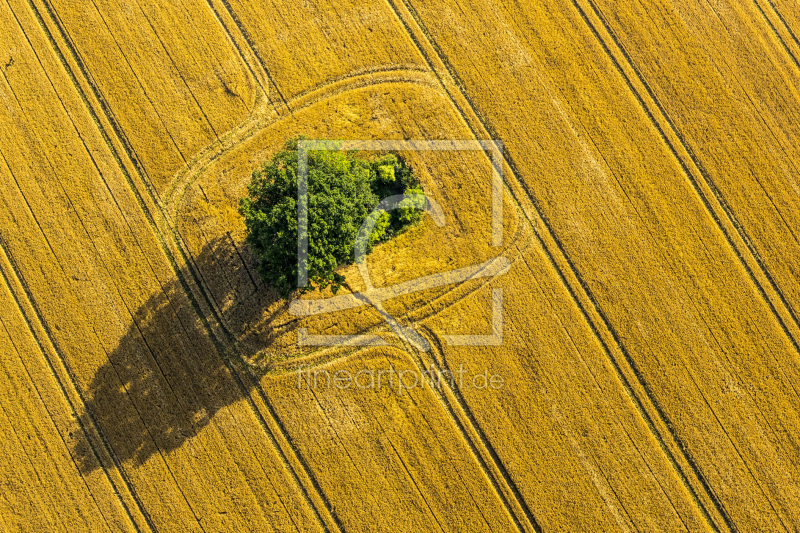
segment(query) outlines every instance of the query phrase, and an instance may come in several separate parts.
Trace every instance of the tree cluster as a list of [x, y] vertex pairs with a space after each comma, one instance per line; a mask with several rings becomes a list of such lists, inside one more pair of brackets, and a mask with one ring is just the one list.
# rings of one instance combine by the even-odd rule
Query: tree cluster
[[[303, 292], [331, 287], [335, 294], [345, 280], [336, 270], [341, 266], [352, 263], [359, 229], [370, 214], [377, 219], [367, 242], [359, 245], [368, 252], [373, 246], [406, 230], [420, 219], [424, 205], [423, 190], [411, 169], [400, 156], [392, 153], [370, 158], [361, 157], [356, 152], [328, 151], [310, 151], [308, 155], [307, 233], [309, 246], [306, 261], [309, 285], [300, 288]], [[298, 171], [297, 139], [292, 139], [258, 170], [253, 172], [247, 196], [241, 199], [239, 211], [243, 215], [247, 229], [247, 242], [258, 259], [258, 271], [264, 282], [276, 288], [285, 299], [298, 285], [298, 218], [297, 213]], [[403, 200], [395, 210], [374, 212], [381, 199], [400, 194], [416, 195]]]

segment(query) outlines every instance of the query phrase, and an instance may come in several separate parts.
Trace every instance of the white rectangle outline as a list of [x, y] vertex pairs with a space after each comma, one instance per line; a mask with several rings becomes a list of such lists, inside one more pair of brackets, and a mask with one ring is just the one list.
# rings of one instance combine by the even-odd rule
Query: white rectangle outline
[[[308, 248], [308, 152], [312, 150], [354, 150], [377, 151], [403, 150], [408, 151], [492, 151], [492, 247], [501, 246], [503, 241], [503, 200], [502, 196], [503, 176], [502, 153], [503, 145], [501, 140], [457, 140], [435, 141], [413, 140], [310, 140], [298, 140], [298, 196], [297, 200], [298, 216], [298, 287], [308, 286], [307, 254]], [[492, 335], [443, 335], [444, 340], [450, 345], [498, 345], [502, 343], [503, 306], [502, 289], [493, 289], [492, 298]], [[303, 346], [359, 345], [364, 346], [386, 345], [384, 341], [377, 335], [309, 335], [304, 327], [299, 333], [298, 342]]]
[[306, 287], [308, 283], [307, 253], [308, 249], [308, 208], [307, 204], [308, 186], [308, 152], [314, 150], [348, 150], [381, 151], [400, 150], [409, 151], [491, 151], [492, 157], [492, 247], [501, 246], [503, 241], [503, 200], [502, 196], [503, 176], [502, 152], [504, 144], [499, 140], [440, 140], [436, 141], [418, 140], [315, 140], [300, 139], [298, 143], [298, 192], [297, 201], [298, 223], [298, 287]]

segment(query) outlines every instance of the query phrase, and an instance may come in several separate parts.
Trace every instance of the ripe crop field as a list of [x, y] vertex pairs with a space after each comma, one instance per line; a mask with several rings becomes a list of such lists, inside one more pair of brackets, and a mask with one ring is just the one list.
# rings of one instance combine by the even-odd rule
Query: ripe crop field
[[[0, 510], [0, 531], [266, 531], [287, 532], [798, 531], [800, 519], [800, 10], [789, 0], [499, 1], [176, 0], [169, 2], [2, 0], [0, 7]], [[349, 286], [285, 299], [259, 277], [238, 206], [255, 169], [298, 134], [313, 139], [462, 142], [443, 149], [397, 148], [441, 212], [378, 247], [366, 259], [367, 281], [356, 264], [341, 267]], [[424, 340], [422, 345], [396, 334], [378, 305], [362, 305], [371, 286], [390, 295], [381, 308]], [[311, 313], [327, 302], [344, 302], [336, 312]]]

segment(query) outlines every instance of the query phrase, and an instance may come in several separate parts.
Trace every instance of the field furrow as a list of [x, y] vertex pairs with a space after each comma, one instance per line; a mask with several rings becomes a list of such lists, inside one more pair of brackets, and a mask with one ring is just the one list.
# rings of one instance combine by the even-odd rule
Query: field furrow
[[[796, 342], [800, 341], [797, 330], [800, 299], [797, 289], [799, 240], [794, 221], [800, 219], [800, 186], [797, 181], [798, 139], [800, 135], [797, 112], [800, 95], [800, 68], [787, 35], [781, 35], [779, 20], [772, 25], [767, 13], [756, 3], [722, 4], [716, 8], [704, 9], [694, 3], [678, 3], [669, 10], [654, 10], [670, 22], [660, 22], [644, 4], [639, 10], [622, 11], [598, 1], [601, 16], [622, 46], [629, 51], [630, 59], [675, 127], [717, 199], [728, 213], [750, 249], [741, 252], [753, 254], [779, 292], [777, 306], [788, 306], [790, 326]], [[643, 53], [642, 40], [646, 37], [666, 42], [681, 42], [683, 46], [657, 58]], [[669, 81], [655, 73], [668, 69], [675, 74]], [[636, 33], [622, 28], [641, 23]], [[644, 33], [648, 23], [659, 36]], [[694, 117], [703, 117], [702, 128]]]
[[321, 85], [353, 74], [369, 72], [387, 65], [410, 67], [424, 65], [423, 60], [397, 24], [391, 9], [385, 3], [372, 3], [361, 0], [305, 2], [297, 5], [291, 5], [271, 0], [264, 2], [241, 2], [237, 0], [224, 0], [225, 4], [252, 46], [263, 69], [270, 72], [284, 102]]
[[[49, 370], [47, 361], [8, 286], [4, 283], [0, 291], [0, 302], [5, 310], [2, 322], [2, 338], [0, 352], [3, 356], [2, 405], [5, 423], [10, 424], [12, 433], [2, 440], [12, 445], [4, 457], [4, 478], [9, 480], [20, 474], [11, 474], [21, 466], [30, 464], [36, 476], [22, 483], [32, 492], [26, 493], [21, 486], [8, 486], [5, 492], [10, 497], [3, 515], [15, 517], [15, 527], [20, 530], [111, 531], [136, 531], [137, 525], [147, 527], [144, 521], [135, 525], [118, 490], [102, 473], [82, 475], [72, 445], [86, 436], [76, 413], [63, 394], [56, 376]], [[37, 510], [24, 510], [26, 503], [10, 498], [28, 498], [27, 505], [38, 506]], [[25, 520], [26, 516], [40, 520], [38, 524]], [[6, 262], [3, 273], [4, 279], [13, 273], [6, 271]]]
[[[441, 3], [412, 4], [491, 132], [505, 140], [511, 161], [576, 270], [581, 285], [598, 306], [625, 353], [630, 354], [635, 372], [698, 468], [698, 475], [725, 523], [771, 523], [778, 529], [791, 522], [798, 492], [791, 480], [797, 441], [791, 436], [797, 427], [796, 348], [698, 196], [652, 120], [634, 96], [576, 7], [545, 6], [526, 12], [488, 2], [485, 9]], [[454, 36], [476, 31], [479, 27], [495, 28], [479, 48]], [[755, 514], [742, 514], [742, 508], [759, 509]], [[486, 76], [489, 66], [501, 75]]]
[[[67, 55], [72, 55], [91, 82], [112, 120], [124, 133], [136, 160], [140, 161], [152, 186], [161, 191], [177, 171], [200, 150], [246, 117], [254, 105], [257, 92], [253, 82], [235, 48], [205, 2], [196, 1], [178, 2], [154, 6], [135, 3], [123, 6], [112, 2], [91, 2], [78, 11], [69, 2], [30, 2], [29, 8], [22, 1], [15, 4], [16, 10], [33, 9], [48, 30], [63, 37], [69, 50], [60, 50]], [[201, 40], [193, 37], [197, 24], [207, 28]]]
[[[106, 442], [99, 432], [93, 417], [80, 417], [81, 411], [85, 409], [85, 404], [59, 354], [53, 344], [48, 328], [42, 323], [40, 314], [29, 298], [28, 292], [20, 280], [18, 270], [7, 255], [4, 243], [0, 243], [0, 266], [3, 278], [13, 297], [13, 306], [9, 305], [8, 309], [16, 308], [23, 317], [29, 334], [36, 343], [36, 349], [25, 350], [22, 357], [26, 372], [35, 382], [52, 420], [59, 430], [62, 440], [70, 445], [72, 461], [81, 470], [94, 502], [103, 507], [104, 513], [113, 524], [111, 529], [125, 529], [127, 524], [117, 516], [119, 506], [123, 507], [128, 519], [138, 531], [153, 531], [152, 522], [124, 472], [120, 470]], [[114, 493], [118, 498], [104, 498], [103, 493]], [[92, 470], [87, 472], [86, 466], [91, 466]], [[54, 381], [58, 392], [53, 388]]]
[[[0, 531], [257, 531], [294, 532], [795, 531], [800, 523], [800, 246], [800, 15], [795, 0], [587, 0], [520, 2], [445, 0], [261, 0], [175, 0], [155, 4], [137, 0], [0, 0], [0, 377]], [[461, 141], [396, 146], [438, 212], [374, 248], [363, 264], [340, 267], [348, 282], [335, 294], [329, 289], [284, 299], [260, 276], [239, 208], [255, 169], [298, 134], [312, 139]], [[390, 147], [372, 142], [359, 156], [378, 156]]]
[[791, 0], [763, 0], [763, 7], [764, 11], [772, 10], [777, 19], [776, 25], [783, 25], [786, 29], [779, 32], [787, 34], [783, 38], [786, 42], [787, 47], [791, 52], [794, 57], [795, 61], [800, 61], [800, 29], [800, 13], [797, 8], [797, 4]]
[[[463, 531], [515, 530], [513, 523], [464, 443], [455, 435], [452, 423], [434, 395], [427, 390], [399, 391], [390, 389], [385, 381], [383, 390], [345, 391], [327, 385], [327, 378], [318, 372], [323, 368], [332, 376], [337, 372], [354, 374], [365, 368], [415, 372], [414, 364], [402, 355], [385, 353], [379, 354], [364, 353], [328, 367], [317, 367], [308, 374], [293, 375], [267, 382], [281, 419], [286, 421], [287, 429], [330, 499], [345, 530], [382, 531], [415, 531], [420, 530]], [[443, 480], [448, 488], [446, 492], [440, 490]]]
[[[250, 528], [318, 531], [317, 519], [285, 469], [255, 413], [243, 399], [245, 392], [236, 382], [190, 304], [119, 168], [62, 68], [34, 24], [23, 34], [21, 23], [31, 22], [4, 9], [0, 20], [16, 54], [13, 68], [4, 70], [0, 88], [2, 144], [2, 234], [30, 298], [52, 334], [53, 342], [85, 404], [77, 407], [85, 425], [95, 423], [156, 528], [243, 530]], [[92, 477], [99, 466], [89, 443], [75, 439], [73, 452], [83, 474]]]
[[[554, 270], [539, 267], [534, 275], [521, 266], [503, 286], [531, 287], [539, 283], [549, 287], [548, 297], [532, 301], [558, 301], [560, 318], [548, 306], [531, 311], [532, 300], [521, 291], [514, 291], [510, 303], [530, 310], [530, 323], [518, 311], [510, 315], [508, 331], [526, 332], [516, 347], [497, 349], [487, 365], [514, 383], [513, 390], [437, 393], [451, 421], [436, 433], [460, 435], [451, 445], [463, 441], [474, 457], [472, 469], [479, 465], [500, 506], [524, 532], [561, 524], [574, 529], [613, 527], [623, 515], [635, 526], [704, 530], [707, 526], [698, 506], [622, 386], [585, 321]], [[421, 84], [387, 83], [330, 94], [289, 118], [265, 126], [199, 171], [176, 208], [178, 227], [220, 320], [245, 349], [297, 352], [295, 327], [310, 327], [309, 332], [350, 333], [381, 325], [368, 310], [305, 321], [283, 330], [282, 323], [296, 322], [265, 287], [255, 287], [246, 272], [253, 265], [235, 252], [243, 247], [241, 223], [232, 215], [246, 184], [247, 171], [301, 124], [316, 124], [309, 134], [323, 138], [354, 138], [369, 125], [384, 137], [435, 138], [447, 130], [467, 139], [471, 133], [444, 93]], [[490, 251], [486, 208], [463, 203], [485, 202], [487, 159], [465, 154], [443, 154], [420, 158], [427, 190], [444, 206], [455, 227], [443, 235], [432, 231], [415, 236], [417, 246], [399, 244], [378, 249], [370, 263], [378, 266], [372, 273], [374, 284], [390, 286], [410, 276], [482, 261]], [[348, 407], [341, 416], [354, 410], [372, 412], [385, 402], [384, 395], [364, 395], [358, 391], [302, 390], [294, 372], [285, 378], [264, 378], [261, 386], [327, 497], [346, 530], [355, 515], [370, 519], [362, 528], [370, 529], [385, 516], [400, 517], [393, 503], [357, 499], [357, 493], [332, 489], [330, 479], [360, 478], [365, 459], [352, 459], [353, 450], [370, 446], [356, 433], [343, 440], [336, 430], [342, 422], [329, 422], [330, 433], [308, 437], [314, 426], [297, 425], [313, 415], [289, 416], [323, 394], [332, 401], [342, 394]], [[466, 315], [485, 320], [487, 288], [452, 287], [441, 293], [421, 293], [387, 304], [396, 315], [435, 325], [432, 341]], [[543, 355], [524, 359], [521, 345], [548, 347], [548, 368], [536, 373], [570, 374], [580, 391], [558, 392], [559, 379], [531, 388], [531, 368]], [[518, 259], [526, 252], [531, 235], [516, 210], [509, 206], [504, 255]], [[391, 474], [382, 472], [383, 482], [394, 488], [409, 484], [403, 466], [410, 443], [399, 435], [389, 451], [387, 445], [369, 452], [401, 463]], [[310, 372], [379, 367], [382, 360], [377, 354], [368, 358], [364, 354], [313, 368]], [[491, 420], [524, 398], [546, 395], [555, 395], [518, 415], [523, 424], [513, 424], [514, 414], [501, 424]], [[389, 432], [381, 417], [360, 423], [360, 432]], [[615, 478], [623, 472], [635, 476], [636, 491], [626, 490]], [[421, 496], [431, 490], [432, 478], [411, 477]], [[610, 442], [606, 450], [581, 459], [574, 450], [595, 449], [599, 442]], [[442, 525], [453, 521], [453, 512], [441, 507], [436, 513]], [[312, 353], [297, 361], [317, 365], [324, 360]], [[574, 420], [577, 407], [571, 393], [580, 394], [581, 423]], [[587, 385], [592, 372], [603, 382], [602, 388]], [[398, 493], [387, 500], [406, 508], [404, 501]], [[455, 370], [467, 360], [447, 360], [448, 367]], [[563, 475], [574, 481], [568, 488], [559, 489]], [[591, 352], [591, 370], [582, 369], [587, 352]], [[576, 348], [565, 339], [582, 338]], [[462, 491], [450, 485], [453, 499]], [[440, 176], [461, 176], [445, 183]], [[600, 401], [613, 390], [614, 400]], [[475, 365], [487, 357], [482, 349]], [[463, 168], [475, 169], [471, 175], [463, 175]], [[428, 368], [429, 362], [418, 361], [419, 368]], [[566, 342], [553, 345], [560, 334]], [[421, 110], [410, 116], [405, 108]]]
[[[390, 70], [394, 68], [394, 66], [393, 65], [389, 65], [388, 67]], [[299, 95], [301, 96], [305, 99], [308, 99], [304, 97], [306, 96], [305, 95]], [[332, 83], [334, 83], [338, 80], [332, 80]], [[267, 417], [270, 415], [266, 415]]]

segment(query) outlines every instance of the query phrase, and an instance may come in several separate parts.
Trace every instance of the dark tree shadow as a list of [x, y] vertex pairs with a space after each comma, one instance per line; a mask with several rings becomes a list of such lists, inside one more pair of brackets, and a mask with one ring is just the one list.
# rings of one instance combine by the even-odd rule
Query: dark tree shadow
[[156, 453], [166, 454], [180, 447], [209, 423], [219, 410], [245, 397], [249, 392], [232, 370], [234, 364], [243, 364], [232, 359], [223, 334], [213, 335], [205, 317], [213, 306], [216, 310], [210, 314], [223, 323], [227, 336], [237, 338], [236, 343], [254, 349], [269, 349], [283, 333], [292, 333], [286, 303], [260, 281], [243, 253], [228, 236], [207, 244], [193, 260], [194, 273], [183, 272], [184, 279], [201, 278], [202, 291], [191, 291], [194, 301], [188, 295], [185, 284], [177, 279], [155, 292], [134, 314], [128, 330], [82, 392], [86, 403], [82, 419], [83, 425], [95, 425], [100, 431], [100, 438], [81, 439], [73, 447], [83, 473], [100, 468], [98, 448], [107, 445], [119, 463], [141, 465]]

